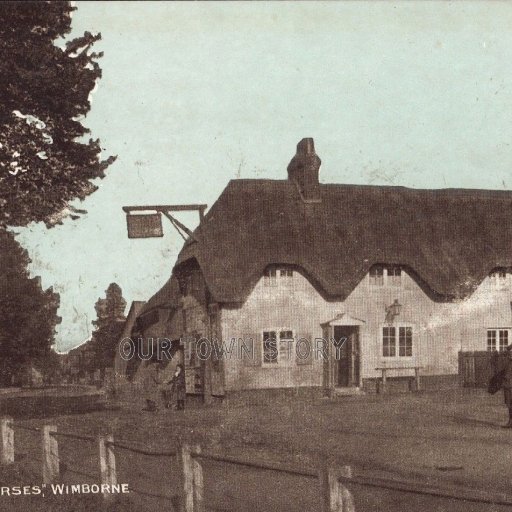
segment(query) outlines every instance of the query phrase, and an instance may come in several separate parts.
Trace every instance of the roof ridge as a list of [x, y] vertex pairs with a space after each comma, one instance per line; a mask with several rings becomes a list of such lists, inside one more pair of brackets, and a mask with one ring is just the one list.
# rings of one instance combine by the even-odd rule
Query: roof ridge
[[[321, 283], [326, 295], [346, 299], [357, 285], [357, 276], [372, 262], [399, 262], [412, 268], [433, 293], [443, 297], [468, 297], [492, 268], [512, 265], [512, 191], [456, 188], [436, 189], [417, 189], [397, 185], [321, 184], [321, 202], [307, 205], [300, 201], [294, 183], [285, 179], [245, 178], [231, 179], [199, 227], [199, 242], [184, 244], [174, 268], [192, 257], [199, 262], [213, 297], [220, 302], [243, 302], [251, 291], [255, 276], [269, 264], [286, 262], [305, 269], [315, 282]], [[172, 300], [174, 295], [170, 281], [150, 301], [145, 310], [154, 304]]]

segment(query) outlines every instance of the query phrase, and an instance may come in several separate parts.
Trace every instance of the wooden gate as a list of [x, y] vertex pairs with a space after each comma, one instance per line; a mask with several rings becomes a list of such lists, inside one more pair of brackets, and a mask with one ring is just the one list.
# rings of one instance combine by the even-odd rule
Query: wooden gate
[[474, 351], [462, 352], [459, 352], [459, 376], [463, 387], [479, 387], [486, 388], [490, 379], [498, 366], [502, 356], [499, 352], [479, 351]]

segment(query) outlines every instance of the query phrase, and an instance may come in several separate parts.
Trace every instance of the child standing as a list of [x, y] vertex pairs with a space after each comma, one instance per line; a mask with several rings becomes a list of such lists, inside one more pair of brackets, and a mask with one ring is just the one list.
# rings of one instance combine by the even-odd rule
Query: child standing
[[176, 393], [177, 406], [176, 407], [177, 410], [183, 410], [185, 407], [185, 393], [186, 395], [185, 376], [184, 369], [182, 364], [177, 364], [175, 373], [171, 380], [167, 383], [171, 385], [170, 397], [165, 407], [170, 407], [171, 398], [174, 393]]

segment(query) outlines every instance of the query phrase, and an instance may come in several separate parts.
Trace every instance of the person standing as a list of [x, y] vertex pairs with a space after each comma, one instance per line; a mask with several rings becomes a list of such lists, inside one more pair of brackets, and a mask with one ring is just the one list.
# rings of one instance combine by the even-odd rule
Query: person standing
[[184, 369], [182, 364], [177, 364], [175, 373], [172, 378], [168, 383], [172, 385], [172, 389], [176, 395], [177, 405], [176, 410], [183, 410], [185, 407], [185, 399], [186, 391], [185, 378], [185, 374]]
[[509, 419], [507, 424], [502, 426], [505, 428], [512, 428], [512, 345], [508, 345], [506, 349], [506, 358], [504, 364], [503, 370], [502, 385], [504, 392], [504, 401], [508, 408], [509, 414]]

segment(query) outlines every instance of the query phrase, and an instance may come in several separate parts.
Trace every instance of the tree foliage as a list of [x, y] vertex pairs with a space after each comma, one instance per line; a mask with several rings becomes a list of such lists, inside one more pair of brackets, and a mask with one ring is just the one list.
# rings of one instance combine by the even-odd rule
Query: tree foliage
[[57, 315], [57, 310], [59, 306], [59, 295], [53, 292], [51, 288], [47, 290], [42, 290], [39, 278], [30, 278], [27, 269], [29, 261], [27, 253], [14, 238], [12, 234], [0, 229], [0, 380], [0, 384], [7, 385], [11, 384], [12, 376], [20, 372], [25, 365], [46, 361], [51, 357], [51, 349], [55, 332], [55, 328], [60, 319]]
[[91, 46], [102, 37], [86, 32], [83, 36], [64, 43], [63, 37], [70, 32], [72, 7], [69, 2], [0, 2], [0, 225], [23, 226], [33, 221], [43, 221], [49, 226], [59, 223], [64, 212], [83, 213], [69, 206], [71, 200], [84, 198], [97, 188], [90, 180], [103, 177], [105, 170], [115, 157], [102, 160], [99, 140], [82, 141], [89, 130], [80, 122], [90, 109], [90, 95], [102, 73], [97, 61], [103, 54], [91, 52]]

